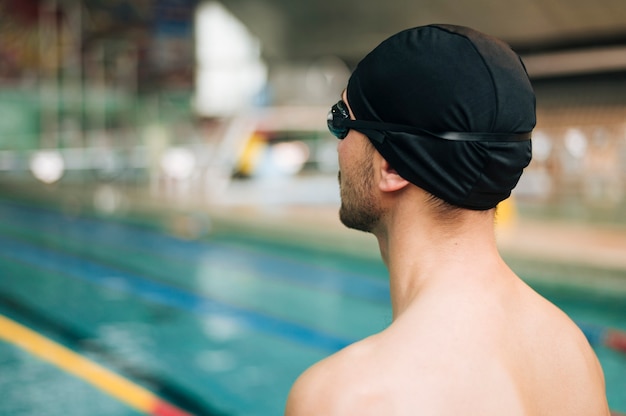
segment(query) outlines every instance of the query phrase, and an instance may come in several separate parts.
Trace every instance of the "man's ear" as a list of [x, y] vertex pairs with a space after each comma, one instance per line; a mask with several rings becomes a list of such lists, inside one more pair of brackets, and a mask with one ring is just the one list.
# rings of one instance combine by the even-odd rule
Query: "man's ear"
[[392, 192], [400, 190], [409, 185], [409, 181], [401, 177], [393, 167], [382, 157], [380, 157], [379, 164], [379, 172], [380, 176], [379, 185], [379, 189], [384, 192]]

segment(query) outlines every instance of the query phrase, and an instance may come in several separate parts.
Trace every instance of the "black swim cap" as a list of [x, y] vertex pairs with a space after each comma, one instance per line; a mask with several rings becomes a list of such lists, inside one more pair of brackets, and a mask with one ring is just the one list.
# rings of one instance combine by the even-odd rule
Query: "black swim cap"
[[[347, 100], [356, 119], [412, 126], [435, 133], [449, 132], [514, 134], [531, 132], [535, 125], [535, 95], [520, 57], [504, 42], [469, 28], [449, 25], [431, 25], [405, 30], [383, 41], [358, 64], [349, 81], [347, 89]], [[404, 178], [447, 202], [460, 207], [481, 210], [492, 208], [508, 197], [531, 159], [531, 140], [489, 141], [469, 141], [447, 140], [431, 136], [402, 132], [385, 131], [383, 140], [371, 140], [378, 151]], [[373, 132], [357, 129], [368, 135]]]

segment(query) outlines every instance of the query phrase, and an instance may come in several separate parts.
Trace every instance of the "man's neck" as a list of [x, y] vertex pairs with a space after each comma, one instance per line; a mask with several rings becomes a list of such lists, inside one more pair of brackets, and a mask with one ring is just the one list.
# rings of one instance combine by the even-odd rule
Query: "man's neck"
[[379, 244], [381, 255], [389, 271], [391, 297], [394, 320], [400, 315], [414, 302], [418, 301], [421, 294], [427, 289], [444, 290], [450, 287], [468, 284], [474, 284], [473, 281], [489, 274], [488, 271], [502, 264], [496, 245], [492, 214], [488, 213], [468, 211], [453, 224], [445, 223], [426, 217], [418, 217], [411, 221], [398, 221], [391, 217], [386, 225], [375, 233]]

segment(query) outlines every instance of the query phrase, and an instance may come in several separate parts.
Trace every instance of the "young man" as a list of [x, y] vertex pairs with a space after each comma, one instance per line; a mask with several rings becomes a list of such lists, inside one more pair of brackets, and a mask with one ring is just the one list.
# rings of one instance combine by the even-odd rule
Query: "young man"
[[447, 25], [433, 25], [402, 31], [383, 42], [362, 60], [353, 73], [339, 103], [329, 113], [328, 127], [340, 140], [338, 147], [341, 197], [340, 220], [348, 227], [375, 234], [389, 272], [393, 321], [387, 329], [350, 346], [309, 368], [294, 384], [287, 403], [286, 415], [363, 415], [608, 416], [602, 369], [583, 334], [563, 312], [535, 292], [511, 271], [498, 254], [494, 232], [495, 205], [509, 196], [531, 156], [530, 134], [535, 124], [535, 97], [520, 58], [503, 42], [467, 28]]

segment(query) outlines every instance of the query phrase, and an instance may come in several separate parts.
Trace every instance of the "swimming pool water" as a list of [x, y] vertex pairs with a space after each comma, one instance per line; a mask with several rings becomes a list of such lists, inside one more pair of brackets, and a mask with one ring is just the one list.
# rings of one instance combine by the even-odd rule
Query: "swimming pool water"
[[[353, 341], [383, 329], [391, 320], [385, 268], [378, 258], [368, 259], [325, 250], [322, 241], [319, 248], [304, 247], [269, 239], [265, 240], [242, 233], [214, 233], [199, 241], [181, 240], [160, 231], [157, 223], [151, 228], [91, 217], [68, 216], [56, 211], [4, 200], [0, 206], [0, 312], [108, 366], [196, 414], [270, 415], [281, 414], [290, 385], [306, 367]], [[537, 286], [538, 290], [582, 324], [626, 329], [626, 303], [623, 298], [606, 294], [591, 294], [580, 290]], [[599, 345], [595, 347], [605, 372], [611, 408], [626, 412], [626, 354]], [[29, 364], [23, 353], [14, 352], [9, 345], [0, 343], [0, 349], [10, 350], [14, 359], [4, 365]], [[0, 402], [0, 415], [19, 414], [10, 400]], [[42, 377], [51, 381], [70, 377], [47, 367]], [[0, 370], [0, 385], [9, 385], [22, 379]], [[101, 401], [100, 391], [92, 394]]]

